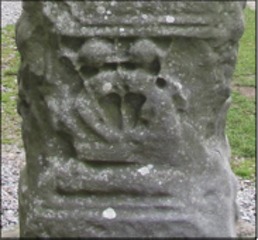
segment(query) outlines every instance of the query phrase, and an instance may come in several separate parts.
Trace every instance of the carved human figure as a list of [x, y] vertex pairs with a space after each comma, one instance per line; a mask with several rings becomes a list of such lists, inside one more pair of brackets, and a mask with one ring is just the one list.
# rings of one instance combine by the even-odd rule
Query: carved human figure
[[125, 2], [113, 1], [58, 1], [50, 2], [30, 3], [24, 3], [24, 12], [17, 26], [17, 44], [22, 60], [19, 76], [19, 111], [23, 118], [23, 135], [27, 158], [27, 165], [21, 178], [20, 189], [20, 219], [22, 236], [36, 236], [47, 237], [60, 236], [109, 237], [235, 237], [234, 225], [237, 218], [236, 199], [236, 181], [229, 164], [230, 152], [228, 143], [224, 132], [226, 113], [230, 103], [230, 81], [236, 61], [238, 41], [243, 31], [242, 8], [239, 2], [206, 2], [129, 1]]

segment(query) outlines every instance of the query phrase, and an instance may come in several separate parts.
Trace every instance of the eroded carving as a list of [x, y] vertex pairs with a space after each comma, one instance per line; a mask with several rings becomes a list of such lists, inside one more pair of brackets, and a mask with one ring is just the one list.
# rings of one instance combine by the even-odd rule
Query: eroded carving
[[230, 80], [235, 65], [238, 41], [243, 31], [242, 6], [237, 2], [131, 1], [47, 1], [38, 3], [24, 2], [24, 12], [17, 26], [17, 45], [22, 57], [22, 62], [19, 75], [19, 111], [23, 119], [23, 137], [27, 155], [27, 165], [21, 178], [20, 189], [20, 219], [22, 236], [58, 237], [63, 236], [98, 237], [231, 237], [235, 236], [234, 224], [237, 217], [235, 202], [236, 182], [228, 162], [230, 155], [229, 146], [224, 132], [226, 113], [230, 103]]

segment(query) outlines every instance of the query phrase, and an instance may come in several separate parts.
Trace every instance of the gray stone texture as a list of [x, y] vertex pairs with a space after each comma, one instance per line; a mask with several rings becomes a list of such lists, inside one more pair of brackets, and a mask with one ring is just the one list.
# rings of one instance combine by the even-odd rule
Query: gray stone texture
[[237, 217], [236, 194], [236, 181], [229, 164], [230, 150], [225, 133], [226, 114], [230, 103], [230, 81], [236, 62], [238, 41], [243, 31], [243, 3], [227, 1], [210, 2], [166, 1], [32, 1], [23, 3], [23, 13], [17, 24], [16, 39], [21, 58], [21, 64], [18, 78], [19, 88], [18, 110], [22, 117], [22, 130], [27, 162], [21, 176], [19, 190], [20, 232], [23, 237], [234, 237]]

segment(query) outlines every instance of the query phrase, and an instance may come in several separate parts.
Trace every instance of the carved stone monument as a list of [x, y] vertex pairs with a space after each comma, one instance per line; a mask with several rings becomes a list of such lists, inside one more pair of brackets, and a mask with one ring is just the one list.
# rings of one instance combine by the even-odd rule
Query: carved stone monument
[[242, 3], [226, 1], [209, 2], [167, 1], [31, 1], [22, 3], [24, 10], [16, 29], [18, 49], [21, 55], [21, 63], [18, 80], [19, 86], [19, 97], [18, 110], [22, 117], [22, 130], [27, 162], [21, 176], [19, 191], [20, 229], [22, 237], [234, 237], [237, 216], [236, 195], [236, 181], [229, 164], [230, 151], [225, 132], [225, 120], [230, 101], [230, 82], [236, 61], [238, 41], [243, 31]]

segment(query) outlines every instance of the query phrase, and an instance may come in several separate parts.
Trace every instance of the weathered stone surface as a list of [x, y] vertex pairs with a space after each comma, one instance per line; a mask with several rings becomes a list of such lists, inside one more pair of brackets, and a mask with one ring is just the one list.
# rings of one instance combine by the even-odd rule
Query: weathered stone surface
[[17, 25], [17, 44], [22, 60], [19, 75], [19, 100], [18, 109], [23, 119], [22, 128], [27, 164], [22, 173], [20, 184], [20, 224], [21, 236], [54, 237], [194, 237], [234, 237], [237, 212], [235, 201], [236, 193], [236, 181], [229, 165], [230, 149], [224, 132], [226, 114], [230, 101], [230, 81], [236, 60], [238, 41], [243, 31], [242, 4], [238, 2], [222, 1], [215, 2], [161, 1], [45, 1], [41, 2], [24, 2], [24, 11]]
[[[242, 220], [238, 222], [237, 223], [236, 231], [237, 233], [237, 237], [242, 238], [255, 238], [255, 227], [251, 224]], [[2, 237], [5, 238], [18, 238], [20, 237], [19, 230], [19, 225], [15, 225], [15, 227], [11, 229], [6, 230], [2, 230]]]

